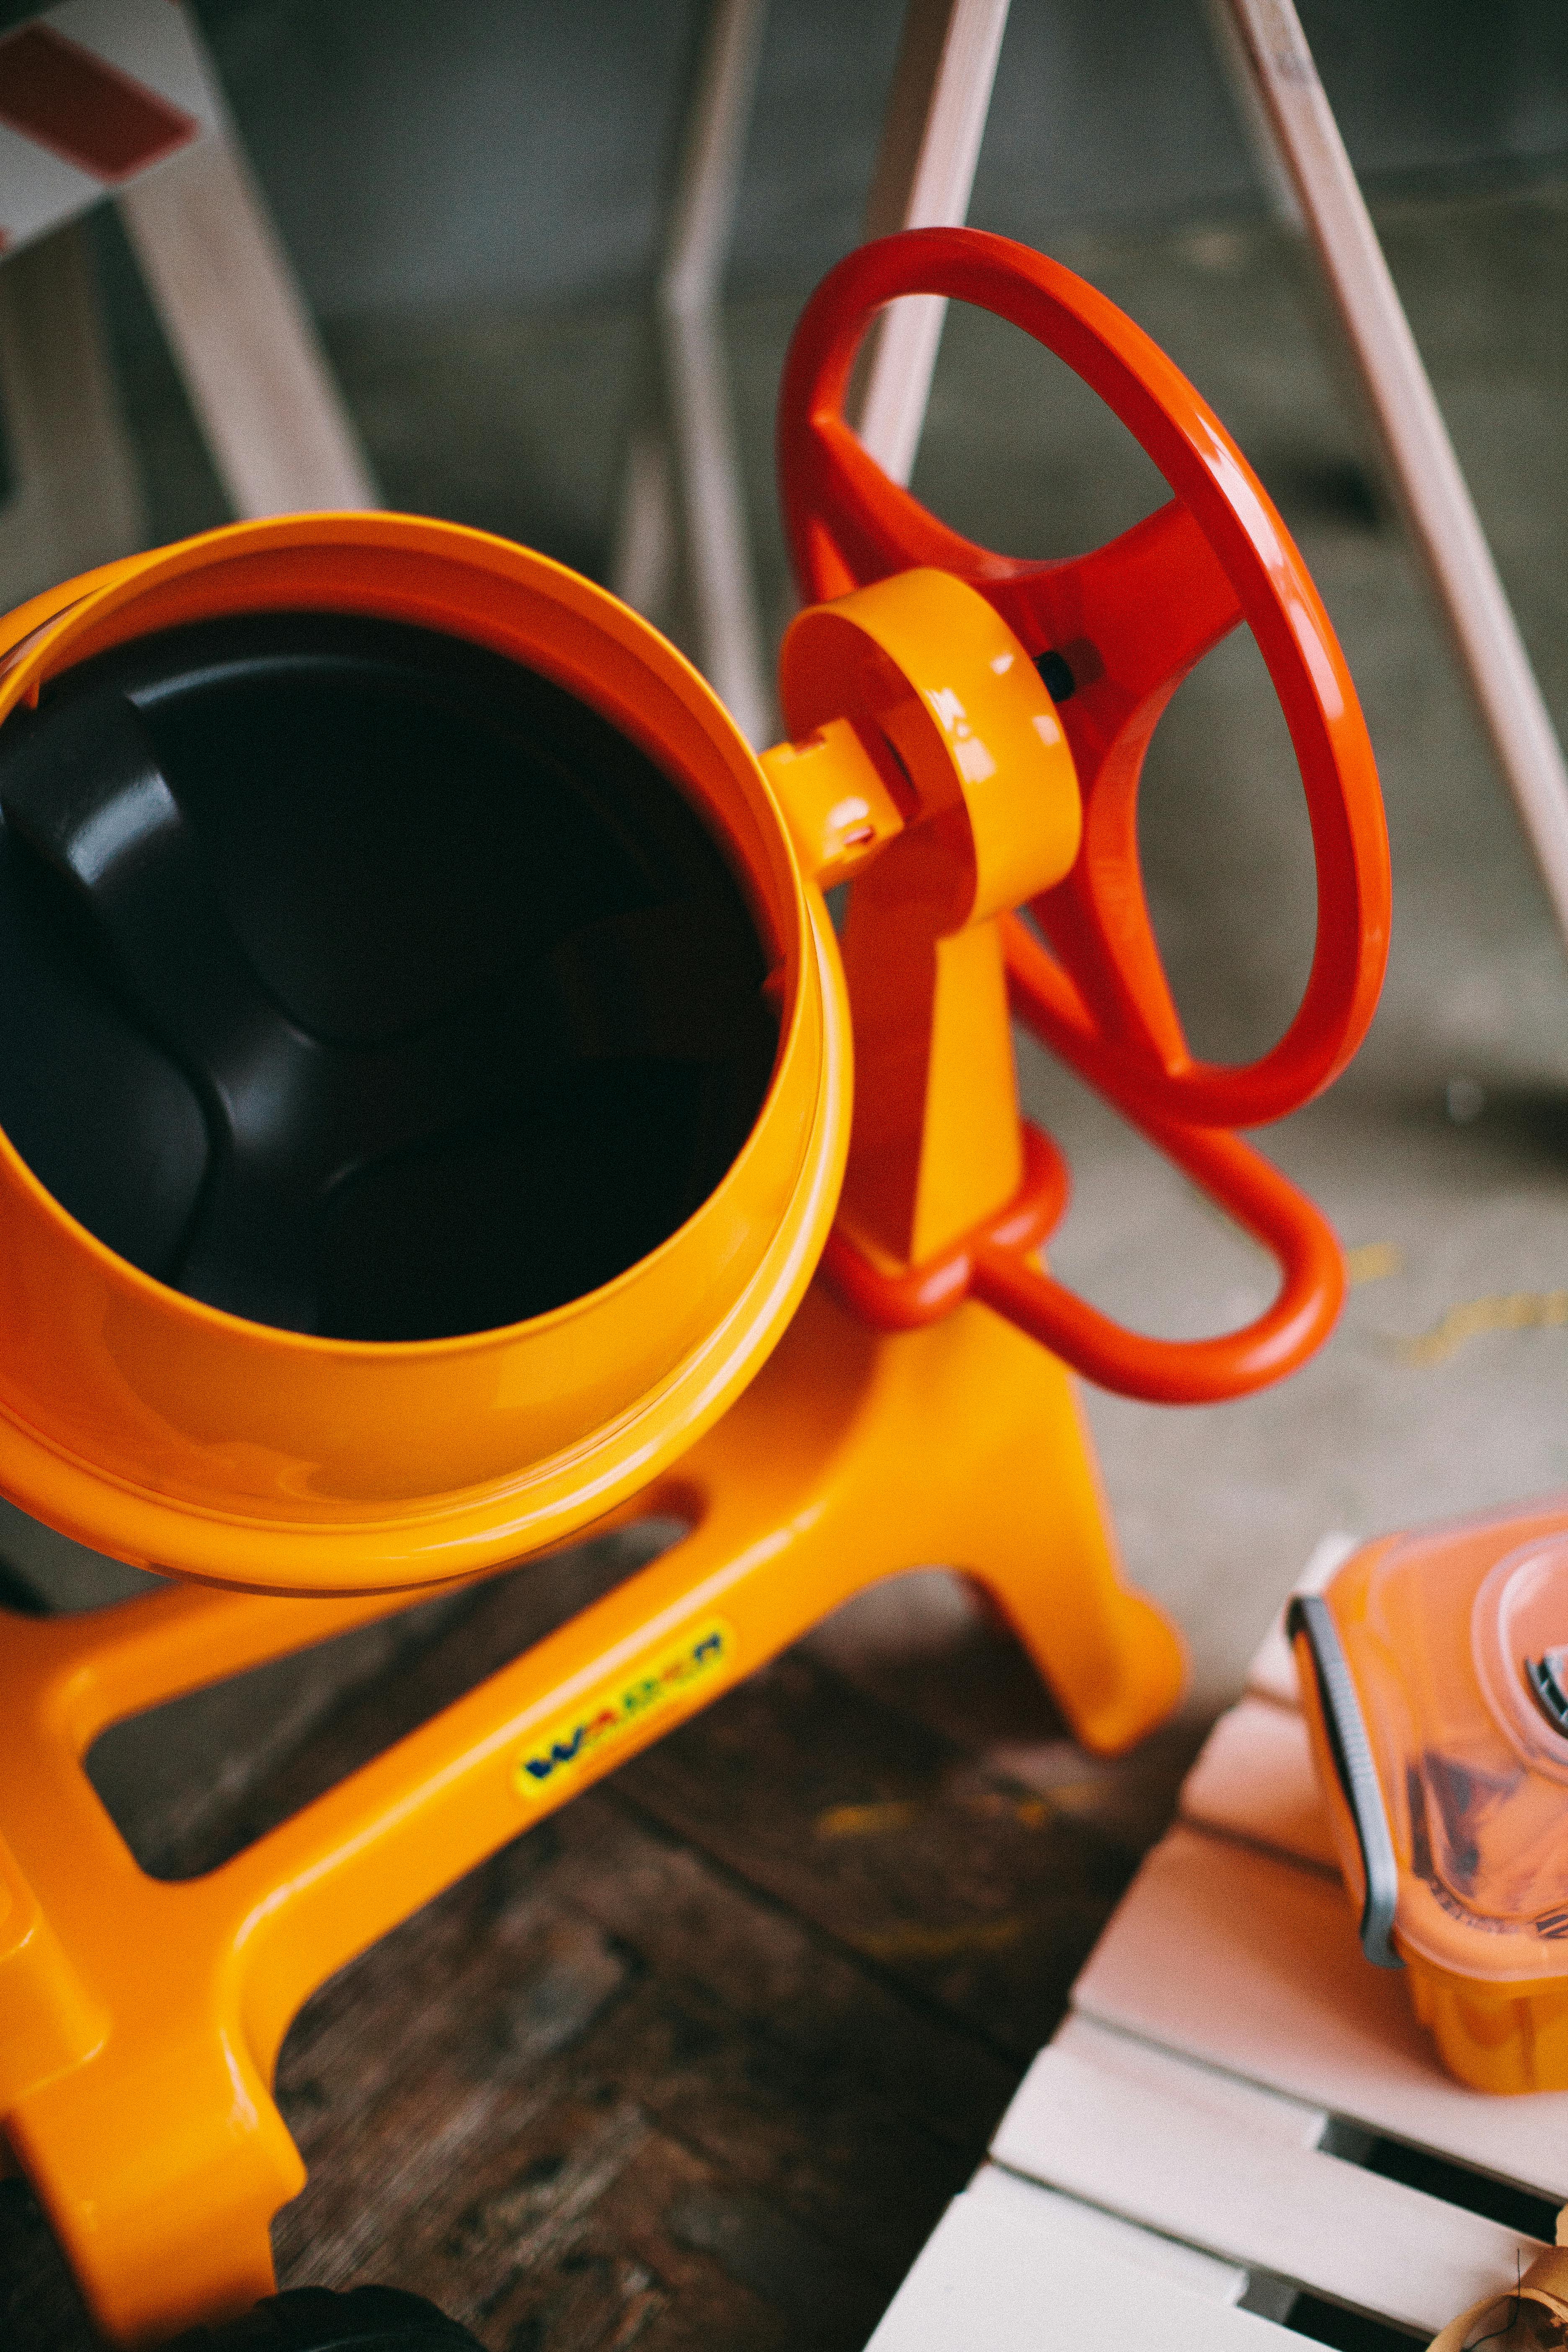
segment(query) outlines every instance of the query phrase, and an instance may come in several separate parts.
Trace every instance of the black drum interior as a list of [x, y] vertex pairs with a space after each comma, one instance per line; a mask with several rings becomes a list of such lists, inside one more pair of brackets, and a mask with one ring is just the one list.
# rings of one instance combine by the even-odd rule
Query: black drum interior
[[92, 1234], [138, 1267], [192, 1297], [268, 1325], [341, 1339], [412, 1342], [493, 1328], [547, 1311], [603, 1284], [658, 1245], [712, 1192], [756, 1120], [777, 1051], [764, 950], [725, 853], [682, 794], [641, 749], [560, 686], [487, 649], [399, 622], [300, 612], [201, 623], [141, 640], [67, 672], [0, 731], [0, 1124], [43, 1183]]

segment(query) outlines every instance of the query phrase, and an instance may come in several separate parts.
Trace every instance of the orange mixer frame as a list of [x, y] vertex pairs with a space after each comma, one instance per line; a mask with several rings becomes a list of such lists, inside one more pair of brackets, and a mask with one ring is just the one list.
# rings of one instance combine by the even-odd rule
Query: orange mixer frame
[[[637, 616], [560, 566], [477, 533], [390, 516], [313, 516], [225, 530], [69, 583], [0, 625], [0, 716], [95, 651], [195, 616], [299, 608], [408, 618], [510, 654], [584, 698], [651, 753], [725, 844], [771, 960], [781, 1039], [769, 1095], [748, 1143], [710, 1200], [658, 1250], [589, 1297], [507, 1330], [401, 1346], [313, 1339], [224, 1316], [139, 1274], [74, 1223], [0, 1137], [0, 1487], [35, 1516], [101, 1549], [187, 1580], [89, 1617], [6, 1619], [0, 1652], [0, 2123], [109, 2338], [132, 2344], [243, 2308], [273, 2288], [268, 2224], [304, 2171], [268, 2089], [282, 2034], [313, 1987], [460, 1874], [774, 1654], [861, 1587], [925, 1560], [948, 1560], [994, 1599], [1088, 1747], [1121, 1750], [1169, 1712], [1184, 1675], [1176, 1633], [1121, 1577], [1068, 1365], [1129, 1394], [1181, 1402], [1234, 1395], [1286, 1373], [1326, 1336], [1343, 1290], [1338, 1246], [1317, 1212], [1231, 1131], [1304, 1101], [1349, 1059], [1372, 1013], [1386, 950], [1389, 872], [1374, 771], [1352, 687], [1318, 596], [1266, 496], [1206, 406], [1137, 328], [1066, 270], [994, 236], [927, 231], [864, 249], [826, 281], [798, 330], [781, 407], [784, 499], [808, 604], [785, 639], [780, 688], [791, 740], [755, 761], [704, 682]], [[654, 1514], [687, 1528], [674, 1547], [451, 1706], [205, 1878], [164, 1884], [140, 1871], [93, 1791], [81, 1759], [110, 1724], [597, 1528]], [[1319, 941], [1303, 1007], [1278, 1048], [1247, 1071], [1190, 1056], [1156, 956], [1137, 870], [1134, 800], [1144, 747], [1179, 677], [1240, 619], [1251, 625], [1281, 698], [1301, 766], [1319, 868]], [[1092, 556], [1026, 567], [958, 540], [876, 472], [840, 414], [855, 349], [878, 307], [911, 290], [977, 301], [1045, 341], [1110, 402], [1168, 478], [1173, 503]], [[1059, 1287], [1037, 1255], [1067, 1196], [1056, 1150], [1018, 1119], [1009, 1005], [1281, 1261], [1280, 1297], [1248, 1331], [1187, 1345], [1136, 1337]], [[841, 968], [822, 889], [854, 879]]]

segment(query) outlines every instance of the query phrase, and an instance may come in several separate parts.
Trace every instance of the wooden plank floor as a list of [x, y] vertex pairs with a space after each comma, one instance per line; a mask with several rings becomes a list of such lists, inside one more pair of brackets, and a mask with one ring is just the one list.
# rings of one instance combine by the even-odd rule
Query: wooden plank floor
[[[956, 1617], [943, 1673], [906, 1674], [843, 1633], [793, 1653], [476, 1872], [326, 1987], [299, 2018], [281, 2055], [279, 2095], [311, 2175], [274, 2233], [283, 2284], [385, 2282], [426, 2292], [500, 2352], [863, 2346], [950, 2200], [962, 2190], [1137, 1863], [1135, 1822], [1162, 1811], [1145, 1760], [1126, 1778], [1077, 1763], [1016, 1655], [992, 1630]], [[463, 1594], [112, 1732], [94, 1753], [94, 1777], [144, 1866], [173, 1875], [211, 1866], [626, 1570], [626, 1551], [601, 1546]], [[8, 2352], [86, 2352], [90, 2337], [44, 2226], [21, 2183], [0, 2182], [0, 2338]], [[994, 1754], [1044, 1758], [1047, 1795], [994, 1767]], [[987, 1694], [993, 1718], [953, 1717], [953, 1689]], [[1203, 2277], [1240, 2275], [1187, 2255]]]

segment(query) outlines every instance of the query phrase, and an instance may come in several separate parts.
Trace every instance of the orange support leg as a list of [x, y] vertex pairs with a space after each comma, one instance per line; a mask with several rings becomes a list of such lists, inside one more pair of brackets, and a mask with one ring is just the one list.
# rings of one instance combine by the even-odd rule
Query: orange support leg
[[8, 1852], [9, 1911], [0, 1911], [0, 2116], [106, 2335], [132, 2345], [245, 2306], [272, 2288], [268, 2222], [304, 2175], [269, 2091], [278, 2049], [297, 2008], [325, 1978], [480, 1860], [776, 1653], [866, 1584], [930, 1560], [949, 1560], [991, 1593], [1019, 1633], [1079, 1738], [1101, 1752], [1125, 1748], [1168, 1713], [1182, 1686], [1181, 1644], [1158, 1611], [1121, 1581], [1073, 1389], [1060, 1364], [978, 1305], [911, 1333], [871, 1331], [818, 1284], [754, 1386], [641, 1507], [689, 1519], [691, 1531], [657, 1561], [206, 1878], [169, 1885], [141, 1873], [90, 1788], [79, 1759], [110, 1721], [384, 1611], [386, 1601], [295, 1601], [183, 1589], [81, 1619], [13, 1622], [0, 1664], [0, 1826]]

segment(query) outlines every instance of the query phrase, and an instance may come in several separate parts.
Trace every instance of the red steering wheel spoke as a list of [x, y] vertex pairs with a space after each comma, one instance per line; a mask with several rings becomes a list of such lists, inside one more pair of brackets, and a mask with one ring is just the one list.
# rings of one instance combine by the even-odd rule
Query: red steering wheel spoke
[[1072, 876], [1037, 902], [1036, 912], [1107, 1044], [1172, 1078], [1193, 1066], [1149, 919], [1137, 847], [1137, 801], [1145, 751], [1159, 719], [1181, 680], [1243, 617], [1235, 589], [1187, 509], [1174, 499], [1113, 541], [1083, 557], [1025, 569], [992, 591], [993, 599], [1026, 646], [1059, 679], [1060, 716], [1077, 764], [1084, 807], [1084, 845]]
[[1243, 619], [1242, 609], [1232, 583], [1188, 509], [1174, 499], [1089, 554], [1056, 562], [1017, 565], [1009, 577], [976, 581], [1035, 657], [1054, 653], [1065, 670], [1063, 715], [1080, 762], [1093, 770], [1132, 715], [1152, 703], [1158, 710], [1186, 673]]

